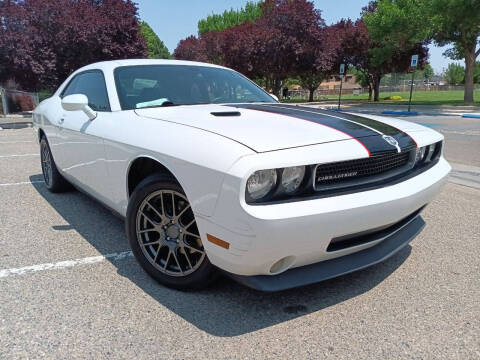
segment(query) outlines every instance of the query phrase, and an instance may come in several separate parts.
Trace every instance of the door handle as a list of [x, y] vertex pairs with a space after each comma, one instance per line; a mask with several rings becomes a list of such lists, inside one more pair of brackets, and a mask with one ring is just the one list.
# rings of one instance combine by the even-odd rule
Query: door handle
[[63, 124], [64, 120], [64, 118], [61, 118], [58, 122], [58, 124]]

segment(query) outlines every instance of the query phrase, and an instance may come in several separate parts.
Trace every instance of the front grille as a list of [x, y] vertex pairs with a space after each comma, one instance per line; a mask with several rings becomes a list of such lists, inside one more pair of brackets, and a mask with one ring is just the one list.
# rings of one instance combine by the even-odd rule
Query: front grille
[[318, 165], [315, 169], [315, 182], [314, 184], [315, 190], [329, 190], [333, 188], [341, 188], [341, 187], [361, 184], [372, 181], [378, 180], [385, 175], [395, 175], [400, 172], [409, 170], [412, 164], [413, 166], [414, 150], [407, 149], [400, 153], [392, 152], [375, 154], [371, 157], [367, 158]]

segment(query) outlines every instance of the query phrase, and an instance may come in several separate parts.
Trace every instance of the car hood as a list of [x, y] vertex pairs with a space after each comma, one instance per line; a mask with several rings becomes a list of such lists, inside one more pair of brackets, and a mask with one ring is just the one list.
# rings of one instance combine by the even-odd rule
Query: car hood
[[360, 142], [370, 153], [388, 150], [392, 150], [392, 145], [384, 140], [385, 136], [393, 137], [400, 148], [415, 146], [415, 142], [407, 133], [425, 129], [421, 126], [399, 120], [361, 117], [353, 114], [348, 114], [306, 107], [286, 105], [274, 103], [270, 104], [258, 104], [204, 105], [191, 105], [135, 109], [136, 114], [143, 117], [167, 121], [201, 129], [229, 138], [242, 144], [257, 152], [264, 152], [329, 142], [355, 139]]

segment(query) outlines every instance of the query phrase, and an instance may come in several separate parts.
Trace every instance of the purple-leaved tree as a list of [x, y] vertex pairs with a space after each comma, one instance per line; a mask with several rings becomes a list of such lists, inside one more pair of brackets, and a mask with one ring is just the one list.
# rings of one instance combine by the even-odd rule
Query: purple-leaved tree
[[7, 0], [0, 3], [0, 82], [12, 79], [27, 90], [54, 89], [72, 72], [82, 66], [98, 61], [115, 59], [138, 58], [146, 57], [146, 44], [139, 28], [136, 5], [129, 0]]

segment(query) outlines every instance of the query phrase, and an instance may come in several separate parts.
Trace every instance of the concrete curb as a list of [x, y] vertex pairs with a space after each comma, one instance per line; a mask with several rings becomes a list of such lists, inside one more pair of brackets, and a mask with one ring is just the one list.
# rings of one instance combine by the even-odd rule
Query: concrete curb
[[390, 115], [395, 115], [412, 116], [418, 116], [418, 112], [406, 111], [382, 111], [381, 114]]
[[466, 186], [473, 188], [480, 189], [480, 167], [451, 162], [449, 163], [452, 167], [452, 171], [449, 176], [449, 181], [456, 184]]

